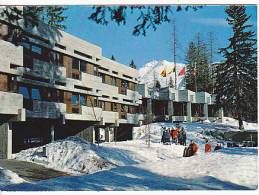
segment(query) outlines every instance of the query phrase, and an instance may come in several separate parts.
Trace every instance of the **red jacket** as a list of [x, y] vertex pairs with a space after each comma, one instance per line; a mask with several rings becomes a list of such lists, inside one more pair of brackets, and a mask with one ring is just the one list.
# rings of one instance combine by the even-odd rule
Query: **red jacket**
[[172, 137], [175, 139], [178, 138], [178, 134], [179, 134], [178, 130], [174, 130], [172, 133]]
[[205, 145], [205, 152], [211, 152], [212, 150], [211, 144], [207, 143]]

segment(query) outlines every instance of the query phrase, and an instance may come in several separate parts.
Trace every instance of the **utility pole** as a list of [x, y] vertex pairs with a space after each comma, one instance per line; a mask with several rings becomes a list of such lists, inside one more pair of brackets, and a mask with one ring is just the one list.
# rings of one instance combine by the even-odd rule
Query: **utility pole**
[[195, 67], [195, 91], [197, 94], [197, 71], [196, 66], [197, 62], [194, 62], [194, 67], [195, 65], [194, 69]]
[[176, 68], [176, 31], [175, 20], [173, 23], [173, 53], [174, 59], [175, 73], [175, 89], [177, 89], [177, 75], [176, 71], [177, 73]]

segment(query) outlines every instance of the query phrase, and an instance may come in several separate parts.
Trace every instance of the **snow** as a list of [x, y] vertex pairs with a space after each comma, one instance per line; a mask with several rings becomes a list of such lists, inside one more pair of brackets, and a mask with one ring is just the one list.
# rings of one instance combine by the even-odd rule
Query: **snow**
[[[93, 166], [90, 158], [84, 158], [83, 153], [87, 156], [91, 154], [102, 162], [106, 162], [109, 166], [101, 169], [96, 168], [86, 173], [91, 173], [53, 179], [32, 183], [13, 184], [2, 187], [2, 190], [91, 190], [99, 191], [102, 190], [203, 190], [223, 190], [243, 190], [256, 189], [258, 184], [257, 151], [257, 147], [249, 148], [224, 148], [220, 150], [209, 153], [204, 152], [205, 139], [209, 139], [213, 149], [218, 142], [223, 142], [222, 137], [222, 132], [233, 130], [234, 128], [224, 124], [214, 123], [181, 123], [180, 125], [186, 129], [187, 133], [187, 145], [191, 139], [199, 145], [199, 149], [196, 155], [191, 157], [186, 158], [182, 157], [184, 146], [172, 144], [170, 145], [164, 145], [160, 143], [161, 137], [161, 126], [168, 128], [175, 127], [175, 124], [169, 123], [152, 123], [154, 124], [134, 128], [134, 140], [114, 143], [103, 143], [98, 147], [74, 137], [52, 143], [57, 149], [52, 151], [55, 156], [63, 155], [59, 151], [71, 150], [69, 154], [64, 155], [65, 159], [61, 159], [61, 157], [54, 157], [64, 162], [58, 164], [58, 160], [54, 161], [49, 161], [51, 165], [58, 169], [63, 169], [67, 166], [70, 170], [75, 170], [75, 167], [80, 167], [77, 162], [82, 163], [82, 159], [85, 159], [85, 166], [88, 167], [87, 162]], [[73, 160], [77, 155], [81, 156], [74, 161], [74, 165], [68, 166], [71, 163], [65, 162], [72, 159], [65, 156], [73, 156]], [[22, 152], [26, 159], [30, 160], [29, 156], [33, 154], [27, 150]], [[151, 144], [149, 149], [147, 142], [148, 138], [147, 133], [149, 127]], [[61, 150], [57, 150], [59, 146], [67, 145], [63, 143], [67, 143], [69, 147], [65, 147]], [[83, 152], [79, 152], [81, 148], [86, 148]], [[68, 144], [72, 139], [73, 143]]]
[[47, 154], [46, 158], [43, 154], [43, 146], [24, 150], [16, 154], [14, 154], [14, 158], [18, 160], [33, 162], [43, 165], [47, 167], [66, 172], [75, 174], [86, 173], [92, 173], [104, 169], [114, 166], [98, 155], [97, 150], [98, 150], [97, 146], [91, 144], [80, 138], [75, 136], [76, 137], [69, 137], [64, 140], [60, 140], [50, 143], [46, 145]]
[[[222, 123], [228, 125], [236, 127], [240, 126], [239, 125], [239, 124], [238, 120], [237, 120], [233, 118], [227, 117], [223, 117], [223, 119]], [[247, 130], [256, 130], [257, 132], [258, 128], [258, 124], [256, 123], [249, 123], [245, 121], [243, 121], [244, 129]]]
[[[174, 66], [174, 64], [175, 63], [164, 60], [160, 61], [152, 60], [154, 61], [149, 62], [142, 66], [139, 70], [139, 80], [141, 84], [145, 83], [149, 88], [152, 88], [154, 85], [154, 75], [157, 80], [159, 80], [161, 87], [165, 87], [169, 84], [169, 80], [171, 76], [174, 84], [175, 77], [175, 73], [168, 74]], [[181, 69], [185, 66], [185, 64], [177, 63], [176, 68], [176, 69], [177, 75]], [[166, 68], [167, 73], [167, 77], [165, 78], [161, 76], [161, 73], [164, 68]], [[177, 79], [177, 86], [181, 80], [183, 76], [179, 76]]]
[[9, 184], [16, 184], [20, 183], [25, 182], [25, 180], [21, 178], [15, 173], [9, 170], [5, 169], [1, 167], [0, 168], [0, 186], [3, 186]]

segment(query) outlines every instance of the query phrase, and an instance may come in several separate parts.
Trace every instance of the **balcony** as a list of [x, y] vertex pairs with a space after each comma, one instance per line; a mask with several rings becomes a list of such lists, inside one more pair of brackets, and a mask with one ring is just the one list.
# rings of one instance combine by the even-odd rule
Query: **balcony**
[[23, 47], [19, 46], [16, 46], [11, 43], [6, 41], [0, 40], [0, 49], [1, 53], [0, 64], [0, 72], [6, 72], [15, 74], [19, 74], [16, 69], [11, 69], [10, 66], [13, 65], [16, 67], [23, 66]]
[[110, 123], [114, 124], [119, 117], [118, 112], [104, 111], [102, 112], [103, 120], [105, 123]]
[[102, 117], [102, 110], [101, 108], [93, 107], [81, 106], [80, 113], [66, 113], [65, 115], [65, 119], [70, 120], [75, 120], [92, 121], [100, 121]]
[[23, 96], [19, 94], [6, 92], [0, 91], [0, 104], [1, 102], [0, 110], [0, 114], [11, 114], [15, 115], [19, 114], [19, 110], [23, 108]]
[[51, 80], [49, 81], [54, 83], [55, 80], [65, 80], [66, 76], [66, 68], [53, 64], [36, 59], [33, 59], [33, 70], [31, 70], [31, 72], [37, 74], [37, 76], [39, 76], [50, 79]]
[[119, 87], [118, 90], [119, 94], [127, 95], [127, 88], [123, 87]]
[[66, 105], [62, 103], [49, 102], [43, 101], [33, 100], [32, 103], [32, 110], [26, 110], [26, 115], [27, 117], [36, 118], [50, 118], [52, 119], [59, 118], [61, 113], [65, 113], [66, 107]]

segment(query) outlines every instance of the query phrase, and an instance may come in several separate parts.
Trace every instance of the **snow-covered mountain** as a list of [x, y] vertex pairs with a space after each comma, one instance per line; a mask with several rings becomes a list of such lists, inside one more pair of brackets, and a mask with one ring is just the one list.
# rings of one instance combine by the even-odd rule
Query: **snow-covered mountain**
[[[160, 61], [152, 60], [154, 61], [149, 62], [142, 66], [139, 70], [139, 80], [141, 84], [147, 84], [148, 87], [152, 88], [155, 82], [153, 81], [155, 80], [159, 80], [161, 87], [165, 87], [168, 86], [170, 79], [171, 76], [174, 84], [175, 80], [175, 73], [173, 73], [169, 74], [173, 67], [174, 67], [174, 64], [175, 63], [164, 60]], [[179, 90], [183, 88], [182, 83], [184, 82], [181, 82], [184, 77], [185, 76], [178, 76], [177, 79], [177, 85], [179, 86]], [[177, 63], [176, 66], [176, 70], [177, 76], [179, 72], [185, 65], [186, 64]], [[166, 69], [166, 73], [167, 73], [166, 77], [162, 77], [161, 74], [161, 73], [165, 67]], [[180, 87], [179, 85], [180, 83]]]

